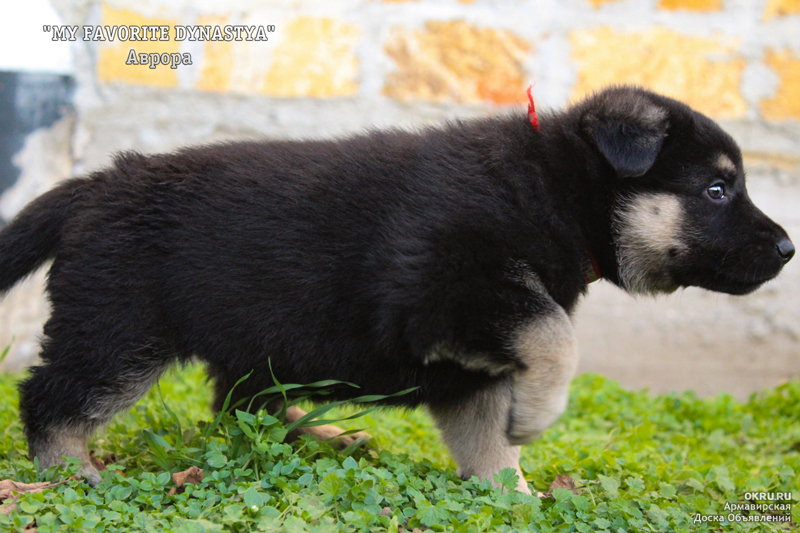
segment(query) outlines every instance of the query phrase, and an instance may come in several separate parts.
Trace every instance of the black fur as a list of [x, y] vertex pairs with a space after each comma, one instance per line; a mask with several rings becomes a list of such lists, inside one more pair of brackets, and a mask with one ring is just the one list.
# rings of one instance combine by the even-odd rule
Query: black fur
[[[21, 409], [30, 441], [47, 440], [50, 428], [79, 425], [89, 431], [106, 417], [96, 415], [100, 405], [112, 412], [128, 405], [144, 392], [134, 385], [152, 382], [168, 364], [195, 357], [206, 363], [217, 384], [217, 407], [235, 380], [254, 370], [237, 394], [250, 395], [272, 384], [267, 360], [282, 383], [336, 379], [360, 384], [357, 394], [390, 394], [413, 386], [419, 389], [393, 401], [406, 405], [455, 403], [502, 378], [449, 361], [426, 362], [435, 347], [444, 347], [466, 359], [477, 353], [501, 365], [522, 365], [509, 340], [516, 328], [543, 310], [542, 300], [513, 274], [514, 265], [524, 264], [539, 277], [552, 299], [570, 313], [586, 289], [585, 270], [589, 250], [597, 258], [603, 277], [619, 285], [613, 218], [619, 198], [654, 190], [692, 196], [690, 218], [706, 234], [693, 241], [693, 255], [672, 269], [680, 283], [739, 293], [739, 282], [751, 289], [779, 272], [783, 262], [767, 255], [784, 232], [747, 201], [741, 171], [732, 180], [738, 203], [722, 214], [711, 212], [703, 194], [713, 173], [712, 156], [722, 150], [742, 169], [738, 148], [715, 124], [680, 103], [634, 88], [608, 90], [562, 113], [542, 115], [538, 133], [523, 114], [450, 124], [420, 132], [380, 131], [336, 141], [241, 142], [186, 149], [168, 155], [121, 154], [108, 169], [63, 184], [30, 204], [0, 235], [0, 292], [48, 259], [54, 258], [47, 283], [53, 312], [44, 329], [42, 363], [21, 386]], [[740, 277], [736, 269], [759, 272], [756, 278]], [[722, 247], [740, 262], [716, 257]]]

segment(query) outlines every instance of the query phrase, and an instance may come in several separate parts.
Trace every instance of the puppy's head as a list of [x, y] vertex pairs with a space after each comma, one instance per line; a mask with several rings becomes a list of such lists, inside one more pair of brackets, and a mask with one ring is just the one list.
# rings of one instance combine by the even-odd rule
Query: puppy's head
[[677, 101], [636, 88], [616, 87], [597, 94], [579, 105], [581, 133], [601, 156], [607, 169], [612, 200], [610, 216], [620, 284], [629, 291], [641, 293], [670, 292], [681, 286], [695, 286], [732, 294], [747, 294], [777, 275], [794, 254], [794, 247], [785, 231], [757, 208], [747, 195], [741, 152], [733, 139], [711, 120]]

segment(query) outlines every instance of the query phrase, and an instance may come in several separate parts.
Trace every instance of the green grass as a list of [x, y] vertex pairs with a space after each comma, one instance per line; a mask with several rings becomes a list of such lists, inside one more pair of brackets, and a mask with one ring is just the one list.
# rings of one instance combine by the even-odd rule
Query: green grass
[[[326, 444], [307, 439], [289, 445], [281, 443], [282, 427], [273, 417], [225, 416], [216, 428], [208, 404], [211, 389], [200, 368], [192, 367], [171, 373], [128, 413], [117, 417], [90, 445], [101, 458], [113, 453], [119, 458], [94, 490], [76, 480], [42, 492], [22, 495], [14, 512], [0, 516], [0, 530], [22, 530], [35, 525], [39, 532], [60, 531], [397, 531], [401, 528], [441, 531], [784, 531], [796, 526], [748, 522], [691, 523], [695, 515], [728, 515], [724, 505], [742, 501], [747, 491], [793, 491], [794, 503], [800, 495], [800, 382], [787, 383], [741, 403], [726, 395], [700, 400], [692, 394], [657, 396], [624, 390], [613, 381], [588, 374], [574, 380], [569, 411], [540, 440], [523, 448], [522, 469], [535, 489], [545, 492], [558, 474], [569, 474], [580, 489], [577, 494], [561, 489], [542, 499], [490, 487], [487, 482], [461, 481], [426, 412], [383, 410], [340, 424], [351, 429], [368, 429], [378, 451], [356, 449], [338, 453]], [[55, 479], [58, 473], [37, 474], [27, 455], [17, 411], [16, 376], [0, 376], [0, 396], [6, 399], [0, 409], [0, 478], [28, 482]], [[169, 495], [172, 474], [193, 465], [204, 468], [206, 478], [181, 494]], [[496, 478], [508, 486], [516, 486], [507, 470]], [[337, 408], [333, 413], [340, 418], [357, 412], [353, 408]], [[793, 522], [800, 523], [800, 505], [793, 504]]]

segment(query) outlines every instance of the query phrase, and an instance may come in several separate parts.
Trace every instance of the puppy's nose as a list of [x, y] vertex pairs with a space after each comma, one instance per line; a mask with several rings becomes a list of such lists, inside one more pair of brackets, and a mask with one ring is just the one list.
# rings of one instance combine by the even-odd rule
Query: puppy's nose
[[788, 262], [795, 254], [795, 247], [791, 241], [788, 237], [784, 237], [778, 242], [776, 246], [778, 253], [784, 262]]

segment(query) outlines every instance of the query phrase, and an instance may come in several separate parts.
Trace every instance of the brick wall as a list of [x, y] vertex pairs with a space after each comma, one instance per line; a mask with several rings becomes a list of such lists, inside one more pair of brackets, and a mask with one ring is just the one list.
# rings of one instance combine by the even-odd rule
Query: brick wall
[[[533, 82], [537, 108], [559, 107], [609, 83], [637, 83], [682, 100], [722, 122], [744, 147], [751, 172], [750, 193], [800, 241], [800, 26], [800, 0], [328, 0], [324, 1], [252, 0], [241, 2], [175, 0], [50, 0], [66, 25], [275, 25], [267, 41], [74, 42], [72, 48], [76, 87], [70, 139], [71, 173], [77, 175], [107, 164], [113, 151], [127, 149], [155, 152], [195, 143], [256, 136], [289, 137], [327, 136], [379, 126], [416, 126], [448, 118], [478, 116], [525, 104], [525, 88]], [[800, 261], [794, 261], [779, 280], [748, 300], [690, 290], [654, 302], [633, 299], [609, 287], [594, 287], [576, 318], [586, 368], [611, 373], [633, 386], [650, 385], [658, 390], [693, 387], [706, 394], [725, 388], [741, 394], [800, 372]], [[193, 63], [175, 68], [125, 65], [131, 51], [190, 54]], [[0, 345], [16, 331], [30, 331], [30, 318], [2, 322], [11, 313], [8, 302], [0, 308]], [[41, 287], [32, 283], [7, 301], [34, 301]], [[9, 366], [22, 365], [29, 357], [13, 350]], [[28, 341], [30, 334], [22, 332], [12, 350]]]
[[549, 104], [560, 105], [610, 83], [638, 83], [680, 99], [715, 118], [777, 121], [800, 120], [800, 45], [797, 0], [770, 0], [763, 2], [708, 0], [636, 0], [544, 1], [343, 1], [311, 2], [256, 1], [239, 10], [224, 2], [209, 2], [204, 10], [182, 2], [117, 0], [91, 6], [83, 23], [95, 18], [100, 24], [209, 25], [276, 25], [269, 42], [152, 42], [135, 45], [136, 52], [193, 52], [194, 66], [174, 69], [124, 65], [131, 43], [97, 43], [95, 78], [100, 83], [289, 98], [355, 97], [361, 99], [487, 105], [506, 105], [524, 102], [523, 90], [533, 80]]

